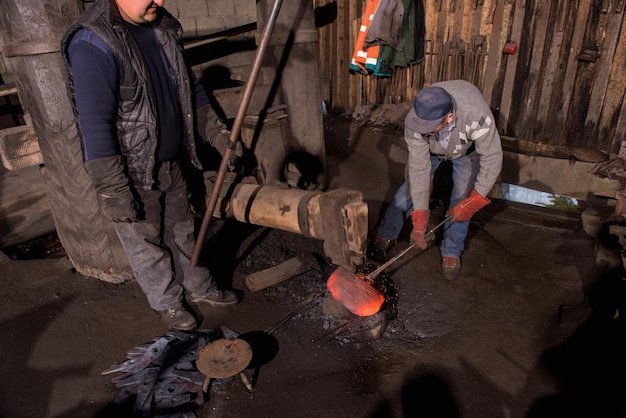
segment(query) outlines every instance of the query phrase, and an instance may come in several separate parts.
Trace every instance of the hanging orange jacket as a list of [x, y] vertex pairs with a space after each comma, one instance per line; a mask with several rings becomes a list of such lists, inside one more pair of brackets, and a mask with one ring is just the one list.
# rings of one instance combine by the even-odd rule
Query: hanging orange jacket
[[362, 18], [362, 22], [357, 36], [350, 66], [350, 69], [368, 74], [375, 70], [379, 58], [381, 47], [380, 45], [374, 45], [364, 49], [363, 48], [367, 32], [378, 8], [380, 0], [367, 0], [366, 2], [365, 11]]

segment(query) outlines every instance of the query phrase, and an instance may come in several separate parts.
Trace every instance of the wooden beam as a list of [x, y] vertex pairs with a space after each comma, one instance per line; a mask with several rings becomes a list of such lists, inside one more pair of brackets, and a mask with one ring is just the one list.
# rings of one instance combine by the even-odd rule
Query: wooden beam
[[567, 142], [565, 137], [570, 110], [571, 100], [577, 75], [578, 61], [577, 57], [582, 47], [588, 18], [591, 7], [592, 0], [580, 0], [576, 9], [576, 19], [573, 30], [573, 35], [569, 49], [570, 53], [567, 61], [566, 70], [560, 95], [561, 99], [559, 109], [556, 116], [552, 137], [554, 142], [560, 144]]
[[290, 259], [276, 266], [251, 274], [246, 277], [246, 285], [250, 291], [255, 292], [274, 285], [289, 279], [297, 275], [308, 271], [308, 269], [303, 261], [303, 257], [299, 256]]
[[501, 84], [503, 81], [503, 69], [505, 61], [503, 52], [503, 48], [507, 41], [507, 34], [511, 19], [511, 14], [513, 9], [510, 5], [500, 4], [494, 1], [493, 10], [490, 20], [491, 34], [489, 39], [487, 60], [486, 58], [483, 69], [484, 77], [482, 91], [485, 99], [492, 109], [497, 120], [499, 117], [498, 106], [501, 100]]
[[[518, 83], [523, 82], [524, 89], [518, 87], [516, 91], [521, 97], [518, 97], [520, 104], [514, 108], [516, 116], [514, 119], [515, 125], [513, 129], [512, 134], [523, 138], [534, 137], [534, 128], [537, 116], [537, 109], [539, 93], [539, 89], [544, 75], [545, 56], [544, 52], [548, 28], [550, 24], [551, 16], [550, 10], [552, 6], [546, 7], [544, 2], [539, 1], [533, 1], [532, 22], [530, 26], [533, 30], [529, 31], [530, 38], [527, 41], [526, 48], [523, 48], [523, 55], [527, 60], [527, 73], [523, 80], [518, 78]], [[545, 8], [540, 10], [542, 6]], [[532, 46], [528, 43], [532, 42]]]
[[614, 142], [613, 149], [617, 148], [617, 151], [615, 151], [622, 159], [626, 159], [626, 89], [624, 89], [624, 94], [621, 102], [620, 103], [620, 111], [617, 120], [614, 133]]
[[17, 88], [15, 84], [16, 83], [8, 83], [0, 85], [0, 97], [6, 96], [17, 93]]
[[[511, 111], [513, 103], [513, 91], [515, 87], [516, 77], [518, 63], [519, 51], [515, 54], [511, 55], [507, 55], [504, 64], [505, 68], [505, 74], [503, 86], [502, 99], [500, 106], [500, 116], [498, 120], [498, 127], [501, 132], [509, 134], [509, 122], [511, 118]], [[522, 40], [521, 38], [526, 9], [523, 1], [516, 1], [509, 39], [521, 44]]]
[[505, 136], [501, 136], [502, 147], [504, 151], [514, 152], [521, 154], [555, 158], [562, 159], [570, 159], [572, 156], [567, 146], [559, 146], [547, 144], [541, 144], [525, 140]]
[[[606, 151], [610, 151], [612, 141], [610, 137], [598, 135], [603, 115], [613, 115], [615, 111], [616, 97], [618, 104], [621, 97], [622, 90], [618, 86], [608, 89], [612, 70], [615, 65], [617, 72], [623, 72], [622, 64], [618, 62], [614, 64], [614, 59], [623, 23], [624, 14], [623, 10], [617, 11], [612, 10], [609, 14], [604, 35], [602, 44], [600, 46], [600, 57], [596, 64], [597, 69], [592, 87], [590, 101], [585, 122], [585, 137], [596, 139], [596, 147], [601, 150]], [[612, 124], [612, 116], [607, 120], [603, 120], [607, 124]], [[621, 84], [624, 85], [624, 78], [621, 78]], [[610, 99], [610, 103], [607, 103], [607, 99]]]
[[543, 79], [541, 83], [541, 87], [538, 92], [539, 96], [537, 108], [535, 128], [533, 136], [544, 142], [552, 143], [552, 134], [551, 134], [553, 115], [550, 111], [550, 106], [554, 97], [558, 92], [554, 88], [559, 76], [559, 68], [560, 60], [562, 56], [560, 52], [562, 47], [565, 31], [564, 25], [568, 14], [569, 2], [560, 2], [557, 14], [556, 19], [552, 19], [551, 32], [551, 42], [548, 47], [547, 56], [545, 61]]

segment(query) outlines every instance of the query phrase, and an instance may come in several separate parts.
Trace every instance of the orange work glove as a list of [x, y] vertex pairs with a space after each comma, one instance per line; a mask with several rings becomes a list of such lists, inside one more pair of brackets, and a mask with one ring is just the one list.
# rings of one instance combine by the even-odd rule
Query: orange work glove
[[413, 229], [411, 233], [410, 238], [418, 247], [422, 249], [426, 249], [427, 245], [425, 235], [429, 220], [430, 216], [430, 210], [413, 210], [410, 215], [412, 221]]
[[474, 189], [473, 189], [469, 196], [461, 201], [448, 211], [448, 215], [452, 215], [452, 219], [451, 222], [460, 222], [469, 221], [476, 212], [491, 202], [490, 200], [482, 196]]

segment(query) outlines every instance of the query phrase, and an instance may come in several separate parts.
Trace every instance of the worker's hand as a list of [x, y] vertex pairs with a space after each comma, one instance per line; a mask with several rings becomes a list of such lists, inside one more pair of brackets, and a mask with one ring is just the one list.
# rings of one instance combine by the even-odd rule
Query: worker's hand
[[101, 194], [99, 194], [102, 204], [102, 208], [105, 215], [112, 221], [116, 223], [123, 222], [129, 223], [138, 221], [137, 213], [134, 200], [129, 190], [127, 193], [113, 197], [107, 197]]
[[452, 217], [451, 222], [462, 222], [469, 221], [476, 212], [491, 202], [490, 200], [482, 196], [474, 189], [473, 189], [469, 196], [461, 201], [448, 211], [447, 215]]
[[92, 181], [94, 188], [98, 195], [102, 203], [102, 208], [105, 215], [114, 222], [134, 222], [138, 220], [136, 207], [128, 178], [125, 173], [125, 165], [121, 156], [117, 155], [116, 156], [106, 157], [90, 160], [85, 163], [85, 167]]
[[198, 131], [203, 141], [214, 147], [220, 154], [223, 157], [227, 149], [231, 148], [231, 153], [228, 162], [228, 167], [230, 171], [236, 171], [238, 160], [243, 154], [243, 149], [240, 142], [233, 143], [230, 139], [231, 133], [215, 112], [211, 105], [208, 104], [201, 107], [197, 110], [197, 121]]
[[423, 249], [427, 249], [427, 243], [425, 237], [425, 235], [430, 216], [430, 210], [413, 210], [410, 215], [412, 221], [413, 229], [410, 236], [411, 241], [415, 243], [419, 248]]
[[235, 171], [237, 167], [238, 160], [243, 154], [243, 149], [240, 141], [237, 141], [234, 145], [230, 138], [230, 132], [226, 130], [222, 130], [217, 136], [213, 142], [213, 146], [217, 149], [219, 153], [223, 156], [227, 148], [231, 148], [231, 153], [229, 157], [228, 164], [229, 171]]

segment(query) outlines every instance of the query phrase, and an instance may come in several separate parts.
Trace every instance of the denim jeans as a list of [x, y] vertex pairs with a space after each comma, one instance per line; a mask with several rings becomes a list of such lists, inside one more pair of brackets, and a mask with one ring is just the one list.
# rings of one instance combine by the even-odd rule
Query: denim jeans
[[[413, 209], [413, 205], [410, 194], [409, 180], [407, 178], [397, 191], [385, 212], [384, 216], [376, 230], [379, 235], [387, 239], [396, 239], [403, 227], [405, 222], [410, 218], [410, 214]], [[452, 160], [452, 177], [453, 183], [450, 200], [450, 207], [454, 206], [471, 192], [479, 170], [479, 156], [475, 151], [465, 156]], [[460, 256], [464, 248], [464, 244], [469, 228], [469, 221], [464, 222], [444, 223], [443, 238], [440, 248], [441, 256]], [[431, 156], [431, 182], [435, 172], [443, 160], [436, 156]]]
[[114, 223], [114, 228], [127, 255], [136, 280], [144, 293], [151, 307], [158, 311], [180, 306], [183, 301], [185, 290], [194, 296], [203, 296], [215, 289], [215, 285], [207, 268], [201, 266], [191, 267], [190, 260], [195, 243], [194, 234], [194, 221], [190, 210], [186, 184], [179, 165], [173, 162], [161, 163], [158, 172], [158, 184], [154, 190], [142, 190], [137, 187], [135, 198], [139, 208], [140, 221], [129, 223]]

